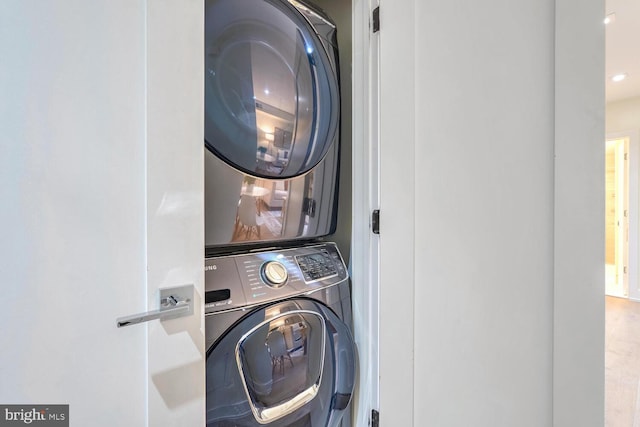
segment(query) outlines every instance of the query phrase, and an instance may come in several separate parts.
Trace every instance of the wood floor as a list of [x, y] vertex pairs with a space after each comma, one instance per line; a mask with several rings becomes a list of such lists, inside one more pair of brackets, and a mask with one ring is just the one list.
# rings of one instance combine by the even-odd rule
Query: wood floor
[[606, 296], [606, 303], [605, 366], [605, 427], [640, 427], [640, 303], [621, 298]]

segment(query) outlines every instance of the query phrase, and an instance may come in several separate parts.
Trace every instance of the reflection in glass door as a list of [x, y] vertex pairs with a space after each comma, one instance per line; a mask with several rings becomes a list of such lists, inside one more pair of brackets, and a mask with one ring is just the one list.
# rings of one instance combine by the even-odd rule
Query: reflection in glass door
[[628, 138], [606, 140], [605, 186], [606, 190], [605, 217], [605, 256], [606, 286], [605, 291], [607, 295], [627, 298], [629, 294], [628, 283], [628, 249], [629, 245], [628, 238], [629, 222], [628, 201], [629, 197], [628, 144]]

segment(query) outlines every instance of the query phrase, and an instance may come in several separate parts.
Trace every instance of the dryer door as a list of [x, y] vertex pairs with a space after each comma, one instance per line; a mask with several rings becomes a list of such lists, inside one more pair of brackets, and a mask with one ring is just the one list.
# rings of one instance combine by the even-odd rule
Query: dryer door
[[355, 380], [355, 353], [353, 340], [348, 328], [329, 308], [315, 301], [303, 299], [297, 299], [278, 303], [256, 310], [237, 323], [207, 351], [207, 426], [292, 426], [330, 427], [339, 425], [351, 398]]
[[338, 136], [340, 106], [335, 47], [324, 36], [320, 37], [315, 26], [336, 29], [329, 20], [300, 5], [300, 10], [285, 0], [207, 0], [205, 7], [205, 144], [207, 148], [234, 168], [244, 173], [264, 178], [291, 178], [306, 173], [321, 161]]

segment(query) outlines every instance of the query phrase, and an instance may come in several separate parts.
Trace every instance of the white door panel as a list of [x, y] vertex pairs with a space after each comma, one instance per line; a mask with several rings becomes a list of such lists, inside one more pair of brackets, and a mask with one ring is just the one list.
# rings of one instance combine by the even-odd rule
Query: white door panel
[[146, 306], [144, 113], [145, 75], [145, 2], [122, 1], [102, 4], [79, 1], [15, 1], [2, 2], [0, 6], [0, 51], [4, 52], [0, 67], [0, 129], [1, 224], [0, 275], [5, 300], [0, 315], [0, 339], [4, 345], [0, 357], [0, 402], [20, 404], [69, 403], [73, 425], [111, 426], [118, 425], [145, 426], [146, 408], [146, 336], [144, 328], [116, 329], [115, 318]]
[[0, 402], [4, 404], [70, 404], [71, 426], [174, 426], [204, 424], [203, 325], [201, 311], [188, 318], [117, 328], [115, 318], [157, 308], [157, 288], [193, 283], [196, 288], [195, 306], [201, 306], [203, 241], [202, 192], [201, 1], [118, 0], [114, 1], [53, 0], [48, 2], [11, 0], [0, 2], [0, 90], [3, 100], [0, 104], [0, 197], [1, 201], [0, 278], [5, 299], [0, 314], [0, 379]]
[[203, 215], [204, 175], [202, 83], [203, 79], [203, 27], [202, 2], [198, 0], [173, 0], [169, 1], [149, 1], [147, 7], [147, 218], [148, 302], [150, 309], [157, 308], [158, 289], [189, 284], [195, 284], [194, 315], [174, 320], [150, 322], [148, 327], [149, 411], [149, 426], [204, 426], [204, 319], [202, 298], [204, 284], [203, 255], [204, 242]]

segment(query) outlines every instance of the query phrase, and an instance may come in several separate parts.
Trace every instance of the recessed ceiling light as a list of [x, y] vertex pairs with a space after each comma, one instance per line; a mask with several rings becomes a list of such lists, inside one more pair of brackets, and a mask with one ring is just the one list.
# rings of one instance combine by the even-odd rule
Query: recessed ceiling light
[[270, 92], [268, 88], [264, 90], [264, 93], [267, 95], [269, 95]]
[[611, 13], [607, 14], [604, 20], [604, 24], [606, 25], [612, 23], [614, 23], [616, 19], [616, 14], [614, 13]]
[[627, 74], [623, 73], [622, 74], [618, 74], [613, 76], [611, 79], [614, 82], [619, 82], [624, 80], [627, 76]]

